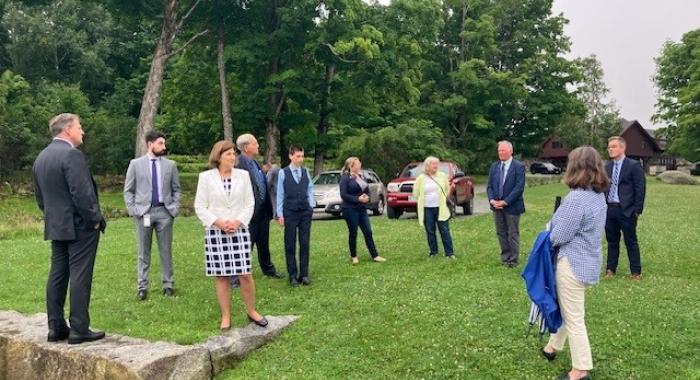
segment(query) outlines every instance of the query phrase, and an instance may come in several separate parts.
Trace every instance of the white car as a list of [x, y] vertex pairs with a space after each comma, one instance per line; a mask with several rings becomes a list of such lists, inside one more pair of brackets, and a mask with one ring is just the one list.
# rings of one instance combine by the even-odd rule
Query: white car
[[[342, 212], [341, 204], [342, 200], [340, 196], [339, 185], [341, 174], [341, 170], [334, 170], [330, 171], [324, 171], [313, 178], [314, 190], [313, 196], [314, 200], [314, 212], [323, 212], [331, 214], [335, 216], [340, 216]], [[361, 174], [364, 180], [368, 183], [370, 190], [370, 202], [365, 206], [372, 211], [374, 215], [382, 215], [384, 211], [386, 199], [386, 188], [377, 175], [372, 170], [362, 169]]]

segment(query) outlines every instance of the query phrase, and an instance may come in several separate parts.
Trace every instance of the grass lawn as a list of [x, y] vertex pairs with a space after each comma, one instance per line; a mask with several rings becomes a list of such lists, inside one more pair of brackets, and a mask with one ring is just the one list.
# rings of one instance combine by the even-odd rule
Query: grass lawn
[[[291, 289], [284, 280], [264, 279], [255, 265], [259, 310], [267, 315], [296, 314], [302, 317], [275, 341], [252, 354], [233, 369], [218, 375], [220, 379], [257, 378], [373, 378], [546, 379], [569, 369], [568, 350], [550, 364], [538, 354], [542, 343], [535, 335], [525, 336], [529, 304], [519, 270], [506, 269], [499, 264], [498, 246], [490, 214], [454, 220], [450, 223], [458, 260], [428, 259], [424, 234], [414, 217], [391, 221], [384, 217], [371, 217], [378, 249], [389, 261], [382, 264], [372, 264], [360, 240], [360, 266], [349, 265], [344, 220], [318, 220], [312, 225], [311, 286]], [[645, 278], [640, 282], [630, 282], [625, 252], [616, 278], [603, 281], [587, 293], [587, 322], [594, 360], [594, 379], [700, 379], [700, 260], [698, 244], [700, 233], [700, 187], [664, 185], [652, 179], [649, 183], [645, 212], [638, 225]], [[100, 244], [95, 271], [91, 309], [92, 326], [114, 333], [186, 344], [199, 343], [218, 332], [218, 307], [215, 300], [212, 280], [203, 275], [202, 229], [195, 217], [177, 218], [174, 248], [177, 298], [168, 299], [160, 295], [157, 253], [151, 273], [152, 290], [147, 301], [137, 303], [134, 229], [130, 219], [111, 220]], [[45, 312], [45, 284], [49, 260], [49, 244], [41, 239], [39, 227], [25, 226], [22, 233], [8, 234], [0, 243], [0, 309], [13, 309], [25, 313]], [[535, 236], [550, 216], [554, 196], [567, 194], [563, 185], [548, 185], [525, 189], [527, 213], [521, 219], [522, 250], [527, 252]], [[281, 228], [272, 224], [271, 242], [274, 262], [284, 272]], [[238, 294], [234, 293], [234, 325], [244, 326], [246, 316]], [[25, 201], [0, 205], [0, 216], [9, 209], [31, 212]]]

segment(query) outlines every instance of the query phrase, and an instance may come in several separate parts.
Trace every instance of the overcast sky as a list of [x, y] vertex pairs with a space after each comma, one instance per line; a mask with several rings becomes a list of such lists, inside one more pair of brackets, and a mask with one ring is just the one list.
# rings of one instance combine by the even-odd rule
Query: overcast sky
[[658, 56], [664, 42], [668, 40], [679, 41], [683, 34], [694, 29], [700, 28], [700, 0], [695, 0], [554, 0], [553, 14], [563, 13], [570, 22], [564, 30], [572, 42], [571, 57], [584, 56], [596, 54], [601, 62], [605, 73], [605, 81], [621, 112], [621, 116], [627, 119], [637, 119], [646, 128], [662, 127], [663, 125], [653, 126], [650, 120], [656, 100], [656, 91], [652, 79], [655, 69], [654, 57]]

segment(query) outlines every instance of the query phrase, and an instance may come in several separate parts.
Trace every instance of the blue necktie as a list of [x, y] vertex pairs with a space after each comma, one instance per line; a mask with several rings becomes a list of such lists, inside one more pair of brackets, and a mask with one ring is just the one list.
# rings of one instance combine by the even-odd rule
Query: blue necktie
[[152, 194], [151, 205], [154, 206], [158, 205], [160, 203], [159, 199], [158, 182], [158, 176], [156, 163], [156, 159], [151, 159], [152, 165], [151, 171], [152, 177]]
[[265, 199], [266, 191], [266, 183], [264, 175], [257, 161], [252, 161], [252, 170], [254, 170], [256, 182], [259, 191], [258, 196], [261, 201]]
[[609, 200], [618, 200], [619, 198], [617, 195], [618, 188], [619, 174], [619, 163], [615, 161], [613, 169], [612, 178], [609, 194]]
[[503, 192], [505, 173], [505, 163], [502, 163], [500, 167], [499, 184], [499, 199], [502, 199], [503, 197]]
[[301, 179], [301, 173], [300, 169], [294, 169], [295, 179], [297, 183], [300, 183]]

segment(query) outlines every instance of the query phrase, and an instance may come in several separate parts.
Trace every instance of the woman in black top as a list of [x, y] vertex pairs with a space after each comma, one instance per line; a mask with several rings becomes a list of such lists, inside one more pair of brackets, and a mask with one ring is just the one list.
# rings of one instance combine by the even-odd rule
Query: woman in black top
[[357, 230], [359, 226], [362, 231], [369, 252], [374, 262], [383, 262], [387, 260], [380, 256], [377, 251], [373, 238], [370, 222], [367, 213], [366, 205], [369, 201], [369, 187], [366, 181], [362, 177], [360, 173], [361, 167], [361, 161], [356, 157], [349, 157], [345, 163], [340, 181], [340, 194], [343, 201], [341, 205], [348, 228], [349, 232], [348, 238], [352, 265], [356, 265], [360, 263], [356, 253]]

